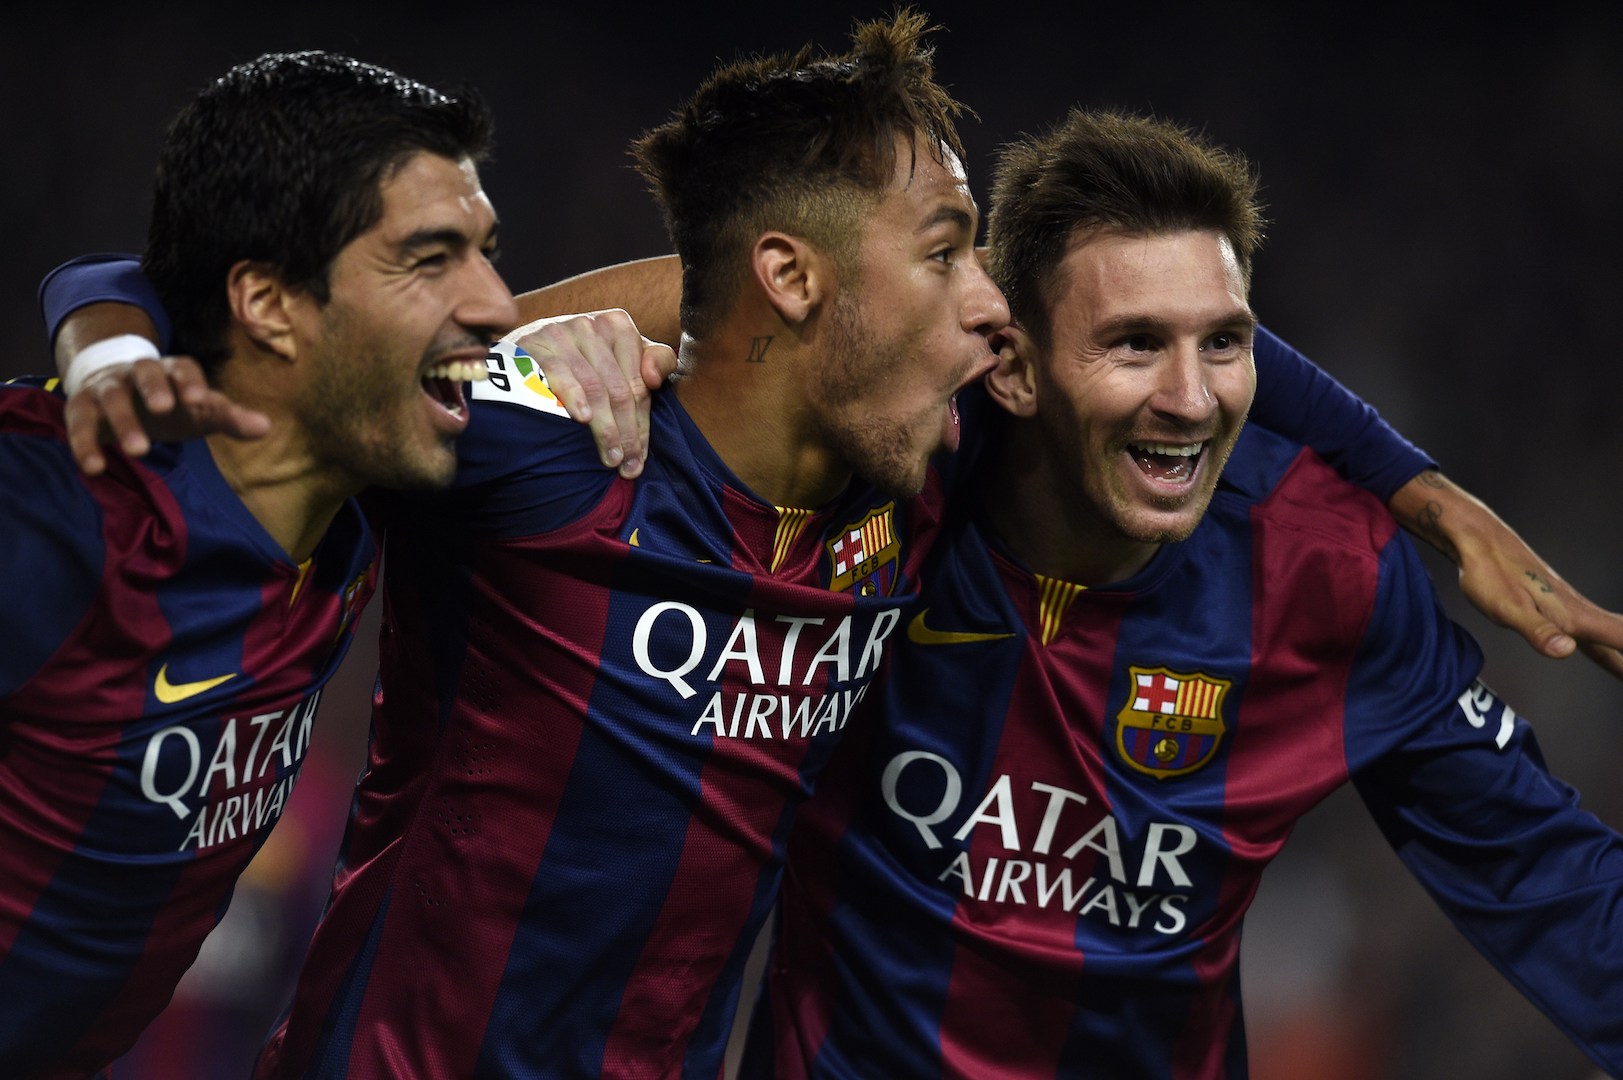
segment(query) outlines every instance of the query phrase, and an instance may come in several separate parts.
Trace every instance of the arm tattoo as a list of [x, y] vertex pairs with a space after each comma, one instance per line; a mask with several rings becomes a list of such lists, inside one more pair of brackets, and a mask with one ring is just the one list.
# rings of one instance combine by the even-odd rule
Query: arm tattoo
[[751, 349], [746, 359], [746, 363], [764, 363], [767, 350], [773, 340], [773, 336], [752, 337]]
[[1416, 513], [1412, 525], [1415, 531], [1457, 565], [1460, 553], [1441, 527], [1440, 520], [1443, 514], [1443, 507], [1437, 501], [1428, 501], [1423, 508]]
[[1555, 592], [1552, 583], [1536, 571], [1528, 570], [1523, 574], [1539, 593], [1549, 594]]

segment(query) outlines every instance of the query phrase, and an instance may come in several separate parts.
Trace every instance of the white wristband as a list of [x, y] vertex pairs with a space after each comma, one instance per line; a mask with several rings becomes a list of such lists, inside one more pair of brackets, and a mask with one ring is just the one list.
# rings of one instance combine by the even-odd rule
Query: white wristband
[[137, 334], [121, 334], [91, 344], [77, 352], [69, 362], [62, 380], [64, 394], [71, 397], [96, 372], [108, 367], [131, 363], [144, 358], [159, 359], [161, 354], [152, 342]]

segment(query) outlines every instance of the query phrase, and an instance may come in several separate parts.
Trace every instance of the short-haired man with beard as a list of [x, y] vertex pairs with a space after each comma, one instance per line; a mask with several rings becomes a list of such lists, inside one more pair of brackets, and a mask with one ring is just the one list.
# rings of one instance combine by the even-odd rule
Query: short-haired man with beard
[[149, 237], [148, 270], [172, 313], [182, 344], [209, 364], [216, 384], [269, 419], [252, 444], [219, 435], [161, 446], [139, 462], [113, 453], [98, 477], [80, 476], [66, 441], [63, 396], [37, 381], [0, 386], [0, 554], [9, 575], [0, 629], [0, 1073], [10, 1077], [90, 1075], [117, 1058], [160, 1010], [224, 911], [237, 878], [277, 821], [305, 754], [320, 692], [343, 658], [375, 578], [376, 543], [352, 497], [367, 485], [445, 486], [455, 470], [454, 441], [467, 422], [460, 382], [481, 370], [488, 343], [516, 320], [512, 297], [488, 261], [497, 220], [477, 176], [492, 130], [483, 106], [335, 54], [270, 55], [232, 69], [180, 112], [162, 149]]

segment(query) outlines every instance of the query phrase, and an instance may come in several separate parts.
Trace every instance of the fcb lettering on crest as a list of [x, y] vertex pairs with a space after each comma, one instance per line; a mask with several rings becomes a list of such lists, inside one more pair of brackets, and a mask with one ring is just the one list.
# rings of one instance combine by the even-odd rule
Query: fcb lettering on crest
[[1124, 761], [1137, 770], [1160, 779], [1189, 774], [1211, 761], [1227, 729], [1221, 709], [1233, 681], [1199, 673], [1174, 672], [1166, 667], [1130, 667], [1127, 698], [1117, 717], [1117, 747]]
[[831, 565], [829, 590], [839, 592], [855, 589], [862, 596], [892, 595], [901, 547], [894, 528], [894, 502], [889, 502], [869, 512], [860, 520], [835, 531], [825, 545]]

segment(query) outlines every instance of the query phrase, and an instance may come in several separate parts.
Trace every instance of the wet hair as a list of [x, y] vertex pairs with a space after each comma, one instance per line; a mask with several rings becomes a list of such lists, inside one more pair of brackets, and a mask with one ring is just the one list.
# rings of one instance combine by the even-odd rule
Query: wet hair
[[682, 327], [702, 337], [734, 301], [746, 274], [752, 245], [764, 231], [779, 230], [804, 238], [831, 256], [842, 276], [854, 277], [864, 215], [883, 197], [895, 174], [899, 135], [916, 162], [920, 147], [939, 160], [963, 154], [955, 119], [965, 111], [934, 79], [932, 52], [922, 41], [932, 28], [925, 15], [903, 8], [891, 20], [857, 24], [849, 53], [817, 56], [809, 45], [794, 53], [740, 60], [716, 70], [667, 122], [641, 135], [632, 146], [633, 157], [662, 207], [669, 233], [683, 264]]
[[989, 272], [1007, 297], [1013, 318], [1045, 349], [1052, 347], [1050, 305], [1063, 286], [1059, 269], [1077, 233], [1094, 230], [1147, 235], [1192, 230], [1219, 232], [1229, 239], [1248, 287], [1253, 255], [1262, 241], [1265, 226], [1255, 173], [1244, 157], [1221, 148], [1181, 126], [1161, 120], [1118, 112], [1075, 109], [1046, 135], [1025, 137], [1001, 149], [994, 174], [988, 219]]
[[289, 286], [306, 290], [323, 303], [329, 298], [329, 270], [339, 251], [383, 216], [381, 185], [420, 151], [478, 162], [487, 158], [495, 130], [488, 109], [471, 89], [445, 94], [389, 70], [332, 52], [268, 54], [233, 68], [182, 109], [170, 125], [160, 155], [143, 266], [174, 321], [176, 350], [190, 352], [208, 367], [225, 357], [230, 316], [225, 286], [230, 267], [242, 260], [264, 262]]

